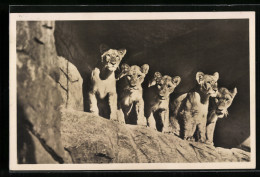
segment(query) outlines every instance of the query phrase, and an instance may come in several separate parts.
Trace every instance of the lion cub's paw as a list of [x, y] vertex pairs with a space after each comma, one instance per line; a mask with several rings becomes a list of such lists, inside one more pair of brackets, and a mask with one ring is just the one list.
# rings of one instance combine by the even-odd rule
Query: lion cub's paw
[[214, 143], [212, 141], [206, 140], [204, 143], [208, 145], [214, 146]]
[[184, 141], [185, 140], [193, 142], [195, 141], [194, 137], [190, 136], [192, 137], [184, 137]]
[[137, 125], [146, 126], [147, 126], [147, 123], [146, 118], [143, 118], [140, 120], [141, 119], [137, 120]]
[[125, 124], [125, 121], [121, 121], [117, 119], [109, 119], [112, 121], [118, 123], [122, 125], [123, 124]]
[[118, 124], [125, 124], [125, 120], [124, 119], [122, 120], [120, 119], [116, 120], [120, 123]]
[[162, 133], [169, 134], [173, 134], [175, 133], [171, 130], [173, 129], [167, 128], [164, 127], [162, 130]]
[[157, 131], [157, 128], [156, 127], [152, 127], [148, 125], [145, 127], [147, 127], [152, 130]]
[[174, 134], [174, 132], [172, 131], [162, 131], [162, 133], [167, 134]]
[[198, 142], [202, 143], [206, 143], [206, 138], [204, 137], [200, 137], [198, 140]]
[[97, 111], [90, 111], [90, 113], [95, 114], [93, 115], [99, 116], [99, 112]]
[[117, 121], [119, 122], [118, 118], [116, 114], [110, 114], [110, 120]]

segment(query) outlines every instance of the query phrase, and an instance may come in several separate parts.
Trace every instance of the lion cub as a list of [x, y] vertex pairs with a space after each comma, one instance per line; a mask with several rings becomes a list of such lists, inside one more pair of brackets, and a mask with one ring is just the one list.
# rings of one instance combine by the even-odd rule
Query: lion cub
[[197, 136], [198, 134], [197, 140], [201, 142], [205, 142], [206, 138], [206, 127], [207, 117], [209, 102], [209, 97], [216, 97], [218, 90], [217, 85], [217, 81], [220, 75], [216, 72], [212, 75], [205, 74], [202, 72], [197, 72], [196, 78], [198, 85], [193, 89], [189, 92], [181, 95], [171, 103], [171, 111], [173, 111], [173, 115], [171, 117], [171, 124], [172, 122], [175, 129], [175, 133], [181, 137], [186, 140], [193, 140], [196, 129], [197, 129]]
[[107, 95], [108, 97], [108, 102], [110, 109], [110, 119], [117, 120], [117, 99], [116, 86], [115, 71], [118, 67], [122, 59], [126, 53], [126, 49], [122, 49], [118, 50], [109, 48], [105, 45], [101, 45], [100, 47], [101, 59], [97, 67], [94, 68], [91, 73], [91, 87], [89, 93], [88, 92], [89, 100], [90, 112], [95, 113], [93, 114], [99, 115], [98, 102], [97, 98], [100, 99], [104, 99]]
[[119, 75], [118, 80], [118, 86], [119, 110], [123, 112], [126, 122], [129, 122], [129, 115], [132, 110], [133, 106], [135, 109], [137, 117], [137, 125], [142, 125], [146, 126], [147, 125], [147, 121], [144, 115], [144, 108], [143, 93], [142, 84], [146, 75], [147, 74], [149, 69], [149, 65], [145, 64], [140, 67], [136, 65], [131, 66], [131, 67], [127, 64], [122, 64], [121, 68], [122, 72]]
[[[162, 76], [160, 72], [155, 72], [154, 77], [149, 83], [147, 90], [144, 91], [145, 95], [144, 99], [145, 103], [145, 115], [148, 119], [148, 126], [156, 130], [160, 122], [162, 125], [162, 129], [158, 131], [166, 132], [164, 133], [169, 132], [169, 99], [170, 95], [180, 83], [181, 79], [179, 76], [171, 77], [167, 75], [163, 76]], [[160, 120], [156, 125], [156, 122], [156, 121], [154, 117], [156, 113], [160, 114], [158, 116]]]
[[215, 99], [212, 99], [212, 102], [210, 102], [209, 112], [208, 114], [206, 130], [206, 138], [207, 138], [206, 142], [212, 144], [213, 144], [213, 140], [214, 132], [217, 120], [219, 119], [217, 118], [222, 118], [228, 115], [228, 110], [227, 110], [231, 105], [235, 96], [236, 96], [237, 92], [237, 88], [233, 88], [235, 89], [229, 91], [228, 89], [221, 87], [223, 88], [219, 88], [218, 93]]

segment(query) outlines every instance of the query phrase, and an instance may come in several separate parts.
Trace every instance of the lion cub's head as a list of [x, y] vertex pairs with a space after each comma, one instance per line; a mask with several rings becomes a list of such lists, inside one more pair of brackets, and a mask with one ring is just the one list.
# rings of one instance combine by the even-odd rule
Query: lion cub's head
[[223, 88], [219, 88], [217, 96], [214, 98], [212, 106], [214, 111], [215, 111], [216, 115], [217, 113], [218, 118], [222, 118], [228, 114], [228, 110], [227, 110], [231, 105], [235, 96], [236, 96], [237, 92], [237, 88], [232, 89], [234, 90], [229, 90], [225, 88], [221, 87]]
[[218, 91], [217, 82], [219, 78], [219, 74], [220, 73], [216, 72], [212, 75], [205, 74], [202, 72], [197, 72], [196, 77], [196, 79], [200, 87], [200, 90], [204, 93], [212, 97], [216, 97]]
[[101, 58], [101, 62], [102, 66], [110, 71], [115, 71], [119, 65], [122, 59], [126, 53], [126, 49], [121, 49], [117, 50], [115, 49], [111, 49], [107, 46], [103, 44], [101, 44], [100, 47]]
[[149, 70], [149, 65], [147, 64], [145, 64], [140, 67], [136, 65], [131, 66], [131, 68], [127, 63], [126, 65], [125, 63], [121, 65], [121, 70], [122, 70], [120, 74], [119, 75], [118, 79], [119, 79], [123, 78], [126, 79], [127, 86], [123, 89], [133, 90], [137, 90], [141, 88], [142, 88], [141, 85], [143, 82], [145, 77]]
[[181, 80], [182, 79], [178, 76], [173, 77], [173, 78], [167, 75], [163, 76], [162, 76], [160, 72], [155, 72], [154, 77], [149, 83], [148, 87], [155, 86], [156, 86], [156, 88], [157, 94], [160, 100], [164, 100], [168, 98], [169, 96], [179, 84]]

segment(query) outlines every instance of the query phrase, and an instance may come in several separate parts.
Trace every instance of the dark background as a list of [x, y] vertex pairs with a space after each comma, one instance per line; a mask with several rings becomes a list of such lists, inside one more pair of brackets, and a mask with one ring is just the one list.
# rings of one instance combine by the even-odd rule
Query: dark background
[[[126, 48], [127, 52], [122, 61], [131, 65], [136, 64], [140, 66], [143, 64], [149, 64], [150, 68], [146, 81], [153, 76], [155, 71], [172, 76], [180, 76], [182, 80], [174, 92], [186, 92], [193, 88], [196, 84], [195, 78], [196, 72], [201, 71], [208, 74], [213, 74], [215, 71], [220, 73], [219, 86], [231, 89], [237, 87], [238, 93], [234, 100], [233, 105], [229, 108], [229, 117], [218, 121], [215, 134], [215, 145], [230, 148], [238, 146], [246, 140], [250, 135], [249, 94], [249, 20], [245, 19], [233, 19], [231, 20], [173, 20], [107, 21], [56, 21], [55, 36], [56, 46], [58, 54], [63, 56], [71, 61], [78, 69], [84, 79], [86, 79], [90, 70], [100, 58], [99, 45], [104, 43], [115, 49]], [[88, 86], [83, 83], [83, 94]]]

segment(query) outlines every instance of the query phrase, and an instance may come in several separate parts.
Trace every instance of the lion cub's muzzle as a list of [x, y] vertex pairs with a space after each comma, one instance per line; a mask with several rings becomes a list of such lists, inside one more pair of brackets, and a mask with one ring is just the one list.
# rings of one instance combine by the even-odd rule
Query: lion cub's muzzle
[[166, 100], [166, 97], [164, 96], [159, 96], [160, 100]]
[[216, 112], [216, 113], [219, 118], [223, 118], [225, 115], [226, 110], [221, 108], [217, 108], [215, 112]]
[[116, 70], [118, 66], [116, 62], [110, 62], [107, 64], [107, 68], [111, 71], [115, 71]]
[[157, 90], [159, 91], [158, 95], [160, 100], [166, 100], [169, 96], [167, 93], [167, 88], [163, 87], [161, 90]]
[[210, 92], [210, 96], [212, 97], [216, 97], [218, 93], [218, 89], [216, 88], [212, 88], [212, 92]]
[[166, 100], [168, 96], [164, 93], [159, 93], [159, 99], [162, 100]]
[[130, 91], [139, 90], [139, 88], [137, 84], [132, 84], [130, 82], [128, 88]]

